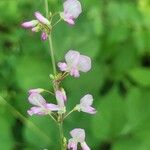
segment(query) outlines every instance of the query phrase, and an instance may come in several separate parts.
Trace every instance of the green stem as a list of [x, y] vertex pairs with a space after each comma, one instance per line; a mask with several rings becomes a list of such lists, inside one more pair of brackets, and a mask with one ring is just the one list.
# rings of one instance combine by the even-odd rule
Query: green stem
[[64, 150], [63, 139], [64, 138], [63, 131], [63, 123], [61, 122], [57, 125], [59, 125], [59, 130], [60, 138], [61, 150]]
[[[53, 48], [52, 41], [51, 33], [50, 32], [48, 39], [49, 47], [51, 58], [53, 70], [54, 75], [56, 76], [56, 68], [55, 59], [54, 52]], [[45, 4], [46, 14], [47, 19], [48, 17], [48, 11], [49, 13], [48, 4], [48, 0], [45, 0]]]
[[[49, 47], [51, 58], [53, 70], [54, 76], [56, 76], [56, 67], [54, 53], [52, 42], [52, 39], [51, 34], [50, 32], [48, 39]], [[63, 131], [63, 118], [61, 114], [60, 116], [60, 122], [58, 124], [59, 128], [60, 138], [61, 150], [65, 150], [63, 143], [64, 136]], [[45, 0], [45, 4], [46, 14], [47, 19], [48, 17], [49, 10], [48, 7], [48, 0]], [[54, 117], [50, 114], [49, 114], [52, 118], [57, 124], [57, 122]], [[57, 87], [54, 83], [54, 90], [57, 90]]]
[[56, 119], [52, 116], [53, 115], [49, 113], [49, 116], [57, 123]]
[[62, 19], [63, 18], [59, 18], [59, 20], [55, 22], [52, 26], [53, 27], [59, 23]]
[[76, 110], [72, 109], [69, 113], [64, 116], [64, 119], [68, 117], [68, 116]]

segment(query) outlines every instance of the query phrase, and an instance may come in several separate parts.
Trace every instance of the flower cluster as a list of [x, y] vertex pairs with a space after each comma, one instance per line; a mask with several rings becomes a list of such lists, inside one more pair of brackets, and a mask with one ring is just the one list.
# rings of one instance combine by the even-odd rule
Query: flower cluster
[[49, 34], [51, 29], [51, 25], [50, 21], [46, 18], [39, 12], [35, 12], [35, 14], [36, 20], [33, 20], [22, 23], [22, 27], [31, 29], [32, 32], [37, 32], [41, 31], [42, 32], [41, 34], [41, 38], [42, 40], [46, 40], [48, 38], [48, 34]]
[[[62, 125], [65, 119], [72, 113], [76, 111], [81, 112], [81, 111], [89, 114], [93, 114], [97, 113], [94, 107], [92, 107], [93, 101], [93, 97], [91, 94], [87, 94], [82, 97], [77, 105], [75, 105], [71, 111], [67, 112], [66, 104], [68, 99], [65, 91], [62, 87], [60, 83], [64, 80], [63, 79], [69, 75], [75, 77], [79, 77], [81, 72], [87, 73], [86, 72], [90, 71], [91, 67], [91, 60], [88, 56], [80, 54], [78, 51], [74, 50], [70, 50], [66, 53], [65, 57], [65, 61], [61, 62], [57, 64], [60, 71], [58, 74], [51, 75], [52, 82], [54, 90], [54, 92], [40, 88], [34, 89], [30, 89], [29, 91], [29, 95], [28, 100], [33, 106], [27, 111], [30, 116], [35, 115], [49, 115], [58, 125]], [[50, 21], [41, 14], [42, 13], [36, 12], [35, 13], [36, 20], [32, 20], [27, 22], [22, 23], [23, 28], [28, 28], [32, 30], [33, 32], [37, 32], [41, 31], [42, 32], [41, 36], [42, 40], [46, 40], [50, 35], [49, 35], [53, 28], [52, 22], [51, 22], [53, 14], [50, 17], [49, 15]], [[82, 11], [81, 5], [79, 1], [77, 0], [66, 0], [63, 5], [64, 9], [63, 11], [59, 13], [60, 19], [72, 25], [75, 24], [75, 19], [79, 16]], [[85, 139], [85, 133], [84, 129], [76, 128], [69, 133], [72, 137], [69, 141], [68, 139], [68, 144], [64, 143], [65, 146], [61, 146], [62, 150], [66, 150], [68, 146], [68, 150], [77, 150], [77, 146], [79, 143], [82, 149], [83, 150], [90, 150], [89, 146], [86, 144]], [[47, 102], [43, 96], [42, 95], [43, 92], [47, 92], [53, 95], [55, 100], [56, 100], [56, 104]], [[61, 139], [62, 143], [65, 137], [61, 137]]]

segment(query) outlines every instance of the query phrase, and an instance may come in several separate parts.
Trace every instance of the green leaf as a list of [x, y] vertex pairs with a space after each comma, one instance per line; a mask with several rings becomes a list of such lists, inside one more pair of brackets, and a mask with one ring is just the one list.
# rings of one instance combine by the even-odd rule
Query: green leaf
[[128, 73], [131, 78], [137, 83], [142, 86], [150, 86], [150, 69], [146, 68], [136, 68], [130, 71], [128, 72], [130, 73]]
[[99, 140], [110, 140], [115, 137], [119, 135], [120, 135], [121, 132], [123, 127], [126, 120], [125, 115], [125, 108], [123, 99], [122, 99], [118, 93], [118, 91], [116, 87], [114, 87], [109, 93], [109, 94], [104, 97], [101, 97], [99, 101], [99, 105], [97, 106], [98, 110], [98, 111], [96, 115], [93, 120], [93, 124], [92, 129], [95, 137]]

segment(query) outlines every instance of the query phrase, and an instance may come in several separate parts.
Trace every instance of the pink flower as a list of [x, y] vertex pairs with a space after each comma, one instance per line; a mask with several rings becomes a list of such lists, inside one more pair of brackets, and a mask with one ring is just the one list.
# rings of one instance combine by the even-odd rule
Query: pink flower
[[95, 108], [94, 108], [91, 106], [93, 102], [93, 96], [89, 94], [85, 95], [82, 99], [81, 97], [80, 104], [77, 105], [75, 109], [79, 111], [85, 112], [91, 114], [95, 114], [96, 112]]
[[31, 104], [35, 106], [33, 107], [31, 107], [31, 109], [27, 111], [29, 115], [33, 116], [32, 115], [34, 114], [39, 115], [46, 115], [50, 113], [52, 112], [50, 111], [56, 111], [58, 110], [58, 106], [54, 104], [48, 103], [46, 103], [46, 101], [39, 93], [35, 92], [34, 92], [32, 93], [31, 93], [28, 99]]
[[64, 90], [65, 89], [60, 89], [62, 90], [57, 90], [55, 93], [56, 101], [57, 99], [58, 109], [60, 113], [64, 113], [66, 110], [65, 106], [65, 102], [67, 99], [66, 94]]
[[61, 18], [68, 23], [72, 25], [76, 24], [75, 23], [74, 20], [80, 15], [82, 11], [81, 4], [78, 0], [66, 0], [63, 5], [64, 9], [64, 11], [60, 13]]
[[36, 93], [40, 93], [44, 92], [44, 89], [40, 88], [36, 88], [38, 89], [31, 89], [27, 92], [29, 92], [29, 94]]
[[48, 36], [47, 33], [43, 32], [42, 31], [41, 38], [43, 41], [47, 40]]
[[38, 20], [33, 20], [31, 21], [30, 21], [22, 23], [22, 27], [27, 28], [33, 28], [34, 27], [39, 23]]
[[35, 12], [35, 14], [36, 20], [33, 20], [22, 23], [22, 27], [26, 28], [30, 28], [32, 32], [37, 32], [42, 31], [41, 38], [42, 40], [46, 40], [48, 37], [48, 35], [50, 31], [50, 23], [48, 19], [43, 16], [40, 12]]
[[69, 141], [68, 145], [68, 149], [73, 150], [77, 150], [77, 146], [79, 142], [80, 143], [82, 148], [82, 150], [90, 150], [90, 149], [86, 143], [85, 140], [85, 133], [84, 129], [76, 128], [77, 129], [73, 129], [70, 133], [72, 137]]
[[78, 77], [80, 76], [79, 71], [86, 72], [88, 72], [91, 68], [91, 61], [90, 57], [84, 55], [80, 55], [80, 53], [76, 51], [72, 50], [70, 50], [70, 52], [69, 50], [65, 56], [66, 63], [64, 62], [60, 62], [58, 63], [58, 67], [59, 67], [61, 71], [65, 71], [70, 73], [71, 76]]
[[41, 23], [46, 25], [49, 26], [50, 24], [49, 20], [43, 16], [40, 12], [35, 12], [35, 16], [37, 20]]

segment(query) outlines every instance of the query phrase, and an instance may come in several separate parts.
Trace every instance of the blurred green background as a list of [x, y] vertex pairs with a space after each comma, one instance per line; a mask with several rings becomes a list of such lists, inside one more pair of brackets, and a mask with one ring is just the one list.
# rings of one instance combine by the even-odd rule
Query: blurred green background
[[[63, 85], [67, 92], [68, 99], [67, 106], [69, 111], [77, 103], [83, 95], [90, 93], [94, 95], [94, 105], [99, 112], [93, 116], [83, 113], [75, 113], [67, 119], [64, 125], [65, 137], [70, 138], [69, 131], [77, 127], [86, 129], [86, 140], [92, 150], [150, 150], [150, 0], [81, 0], [83, 12], [76, 22], [76, 25], [72, 27], [63, 22], [59, 23], [53, 32], [53, 39], [56, 58], [57, 62], [63, 60], [65, 53], [70, 49], [78, 50], [83, 54], [90, 56], [92, 59], [92, 70], [85, 74], [81, 74], [80, 78], [77, 79], [70, 77], [65, 80]], [[50, 150], [59, 150], [59, 136], [57, 126], [48, 117], [28, 116], [27, 111], [31, 106], [27, 100], [28, 95], [27, 91], [31, 88], [35, 88], [39, 87], [43, 88], [52, 89], [52, 85], [49, 81], [49, 74], [52, 73], [52, 68], [48, 50], [48, 43], [40, 41], [40, 34], [34, 34], [29, 31], [22, 29], [20, 25], [23, 21], [33, 19], [34, 12], [38, 10], [44, 14], [44, 0], [0, 0], [0, 146], [2, 150], [42, 150], [46, 148]], [[49, 7], [52, 12], [62, 10], [62, 0], [49, 0]], [[44, 94], [48, 101], [55, 102], [54, 98]]]

